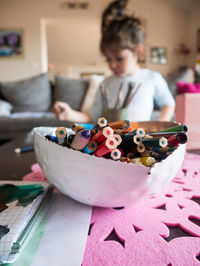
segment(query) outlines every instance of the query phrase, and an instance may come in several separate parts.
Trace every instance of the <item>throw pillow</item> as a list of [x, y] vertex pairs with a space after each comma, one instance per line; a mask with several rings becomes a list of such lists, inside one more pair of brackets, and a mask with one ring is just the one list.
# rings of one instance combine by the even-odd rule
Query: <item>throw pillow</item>
[[0, 89], [3, 96], [7, 101], [13, 105], [13, 112], [24, 112], [28, 111], [35, 112], [41, 112], [49, 110], [51, 103], [51, 89], [50, 87], [48, 73], [44, 73], [30, 78], [14, 82], [4, 82], [0, 83]]
[[81, 107], [86, 93], [89, 85], [89, 81], [84, 79], [72, 79], [67, 77], [56, 75], [55, 78], [54, 97], [54, 101], [62, 101], [68, 103], [73, 109], [77, 110], [81, 110]]
[[83, 105], [82, 106], [81, 111], [85, 112], [90, 113], [91, 108], [94, 101], [94, 98], [97, 91], [101, 82], [104, 80], [104, 76], [102, 75], [92, 75], [90, 79], [89, 86], [88, 90], [84, 99]]
[[182, 82], [178, 82], [177, 85], [177, 89], [179, 94], [184, 93], [200, 93], [200, 82], [199, 84], [195, 83], [188, 83]]
[[0, 100], [0, 116], [10, 116], [11, 112], [13, 108], [13, 107], [10, 103], [6, 102], [8, 101]]
[[170, 90], [173, 96], [175, 97], [177, 93], [177, 82], [181, 81], [182, 82], [189, 83], [193, 83], [194, 81], [194, 72], [191, 68], [185, 67], [178, 69], [177, 71], [173, 73], [169, 73], [166, 77], [166, 80], [168, 84]]

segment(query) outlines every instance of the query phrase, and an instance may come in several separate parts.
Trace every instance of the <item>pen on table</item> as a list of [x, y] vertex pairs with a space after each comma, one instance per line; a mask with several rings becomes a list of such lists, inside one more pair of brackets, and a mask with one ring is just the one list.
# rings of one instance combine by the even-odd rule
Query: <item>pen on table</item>
[[34, 149], [34, 147], [32, 146], [28, 146], [30, 147], [16, 148], [14, 149], [15, 153], [19, 154], [20, 153], [28, 152], [29, 151], [33, 151]]

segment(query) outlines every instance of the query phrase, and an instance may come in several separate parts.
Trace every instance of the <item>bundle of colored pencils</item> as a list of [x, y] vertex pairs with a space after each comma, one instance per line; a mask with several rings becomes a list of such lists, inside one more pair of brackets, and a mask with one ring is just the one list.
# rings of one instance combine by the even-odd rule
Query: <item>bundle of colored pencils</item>
[[78, 150], [85, 153], [99, 157], [103, 157], [109, 159], [118, 160], [129, 163], [141, 164], [150, 167], [166, 158], [181, 144], [185, 144], [187, 141], [187, 127], [181, 124], [167, 129], [155, 132], [146, 132], [143, 128], [139, 127], [133, 130], [132, 123], [128, 120], [124, 120], [115, 122], [107, 123], [107, 120], [103, 117], [98, 119], [96, 124], [83, 124], [73, 123], [72, 126], [74, 133], [67, 136], [67, 128], [61, 127], [56, 128], [55, 136], [46, 135], [46, 139], [75, 150]]

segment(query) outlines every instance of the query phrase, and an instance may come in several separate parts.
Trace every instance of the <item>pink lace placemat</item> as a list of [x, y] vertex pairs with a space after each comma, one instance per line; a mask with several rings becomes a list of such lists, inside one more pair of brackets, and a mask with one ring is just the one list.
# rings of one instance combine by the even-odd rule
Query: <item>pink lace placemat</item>
[[[171, 266], [187, 266], [200, 265], [200, 156], [188, 153], [186, 153], [185, 159], [182, 168], [169, 185], [160, 193], [146, 200], [128, 207], [114, 208], [100, 208], [94, 207], [91, 220], [91, 224], [84, 255], [82, 266], [119, 266], [147, 265], [158, 266]], [[36, 164], [31, 167], [33, 172], [24, 177], [25, 180], [46, 180], [39, 166]]]

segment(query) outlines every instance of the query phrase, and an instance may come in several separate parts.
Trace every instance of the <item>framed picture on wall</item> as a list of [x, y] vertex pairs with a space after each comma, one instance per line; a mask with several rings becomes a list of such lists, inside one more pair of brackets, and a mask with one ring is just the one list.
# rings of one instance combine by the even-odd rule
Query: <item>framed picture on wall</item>
[[167, 49], [164, 47], [151, 47], [150, 50], [151, 58], [151, 62], [154, 64], [166, 64], [167, 62]]
[[24, 52], [23, 49], [23, 30], [21, 29], [14, 29], [0, 28], [0, 59], [2, 59], [7, 58], [5, 59], [12, 58], [18, 58], [22, 57]]

